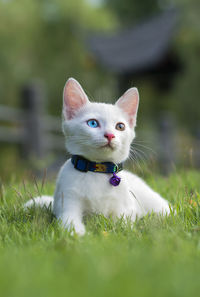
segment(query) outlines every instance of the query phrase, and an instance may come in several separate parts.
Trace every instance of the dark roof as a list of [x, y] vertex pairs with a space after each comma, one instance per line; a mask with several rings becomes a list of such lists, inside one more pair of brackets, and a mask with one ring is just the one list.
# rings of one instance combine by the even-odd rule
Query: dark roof
[[89, 42], [90, 49], [95, 57], [103, 66], [116, 73], [132, 73], [145, 70], [159, 63], [167, 52], [169, 48], [172, 37], [175, 31], [175, 27], [177, 18], [177, 12], [170, 10], [143, 23], [123, 31], [111, 34], [101, 34], [90, 37]]

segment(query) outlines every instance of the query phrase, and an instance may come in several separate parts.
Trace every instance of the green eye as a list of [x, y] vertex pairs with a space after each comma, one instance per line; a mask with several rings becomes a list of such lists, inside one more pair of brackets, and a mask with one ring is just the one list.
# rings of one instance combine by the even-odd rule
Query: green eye
[[96, 128], [99, 127], [99, 122], [97, 120], [93, 119], [87, 121], [87, 125], [92, 128]]
[[115, 128], [120, 131], [124, 131], [125, 129], [125, 124], [121, 122], [120, 122], [116, 124]]

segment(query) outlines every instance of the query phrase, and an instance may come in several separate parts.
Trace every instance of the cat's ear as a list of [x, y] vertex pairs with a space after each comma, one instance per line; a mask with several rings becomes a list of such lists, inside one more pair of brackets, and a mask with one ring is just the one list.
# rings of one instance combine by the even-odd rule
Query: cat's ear
[[135, 126], [136, 125], [136, 121], [137, 113], [139, 102], [139, 94], [137, 88], [130, 88], [120, 97], [116, 103], [116, 105], [120, 108], [126, 113], [128, 114], [129, 118], [129, 123], [131, 127]]
[[88, 98], [81, 86], [75, 79], [71, 78], [69, 78], [66, 83], [64, 88], [63, 95], [63, 112], [64, 118], [65, 120], [69, 120], [73, 118], [74, 114], [82, 107], [89, 102]]

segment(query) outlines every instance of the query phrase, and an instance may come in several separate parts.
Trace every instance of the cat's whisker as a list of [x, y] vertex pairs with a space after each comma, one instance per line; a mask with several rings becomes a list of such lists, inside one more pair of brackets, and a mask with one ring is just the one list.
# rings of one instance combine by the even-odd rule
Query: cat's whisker
[[140, 157], [142, 156], [138, 154], [137, 151], [131, 148], [130, 149], [130, 155], [133, 155], [137, 161], [139, 161], [143, 158]]
[[142, 164], [141, 163], [144, 165], [146, 164], [148, 160], [143, 158], [143, 156], [137, 152], [135, 150], [135, 153], [138, 159], [138, 163]]
[[147, 160], [151, 158], [152, 155], [154, 155], [155, 157], [156, 153], [153, 149], [152, 149], [149, 147], [143, 145], [137, 144], [133, 142], [132, 145], [131, 149], [133, 149], [141, 153]]
[[129, 160], [130, 158], [131, 162], [132, 160], [135, 167], [136, 165], [136, 169], [138, 167], [141, 172], [143, 172], [143, 170], [140, 164], [140, 157], [138, 157], [138, 154], [137, 156], [136, 151], [132, 150], [130, 150]]
[[142, 160], [148, 161], [149, 160], [149, 156], [144, 152], [143, 151], [136, 148], [132, 148], [131, 151], [134, 151], [136, 155], [137, 154], [140, 158]]
[[132, 146], [136, 146], [137, 148], [137, 146], [145, 149], [151, 151], [151, 153], [156, 154], [155, 150], [154, 150], [150, 147], [143, 144], [139, 143], [138, 142], [134, 140], [132, 144]]
[[141, 163], [144, 167], [146, 164], [150, 159], [149, 155], [148, 155], [143, 151], [140, 149], [134, 147], [130, 147], [130, 153], [129, 158], [132, 162], [133, 161], [134, 166], [139, 169], [139, 172], [140, 170], [143, 174], [143, 170], [144, 172], [142, 165], [141, 167]]
[[141, 155], [140, 155], [135, 151], [131, 151], [131, 156], [132, 154], [135, 158], [135, 160], [140, 161], [142, 160]]

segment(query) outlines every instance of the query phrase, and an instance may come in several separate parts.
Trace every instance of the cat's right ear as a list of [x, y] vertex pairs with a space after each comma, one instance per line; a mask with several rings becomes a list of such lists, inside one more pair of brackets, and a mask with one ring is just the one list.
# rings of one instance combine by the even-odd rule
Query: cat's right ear
[[63, 95], [63, 112], [64, 118], [65, 120], [69, 120], [72, 119], [76, 112], [82, 107], [89, 102], [88, 98], [81, 86], [75, 79], [71, 78], [69, 78], [66, 83], [64, 88]]

